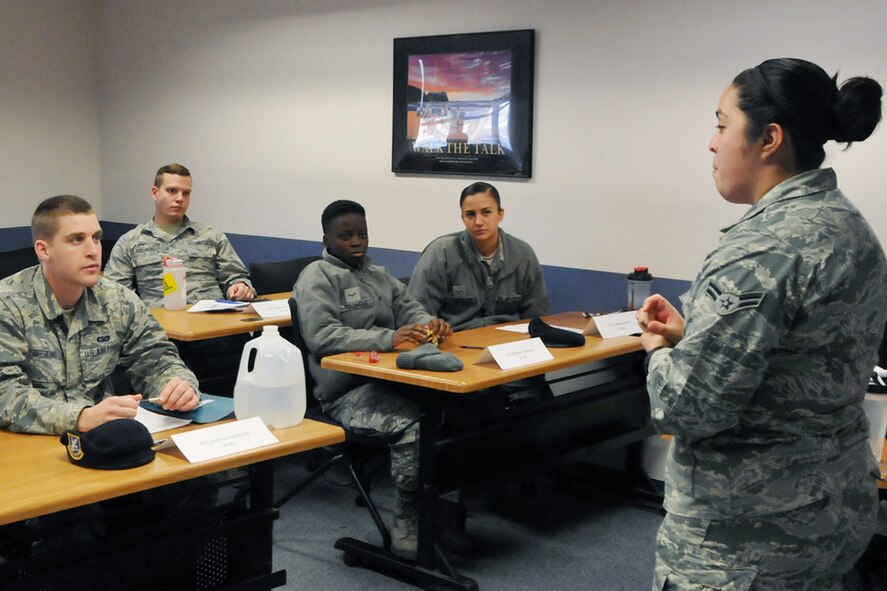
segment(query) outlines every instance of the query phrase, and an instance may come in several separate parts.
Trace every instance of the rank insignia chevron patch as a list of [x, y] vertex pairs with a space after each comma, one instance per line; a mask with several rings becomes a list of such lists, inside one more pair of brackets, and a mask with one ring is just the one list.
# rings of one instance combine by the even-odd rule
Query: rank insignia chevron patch
[[731, 314], [739, 310], [755, 308], [759, 306], [763, 299], [765, 294], [763, 291], [740, 293], [724, 293], [713, 281], [709, 281], [706, 293], [714, 302], [715, 313], [723, 316]]

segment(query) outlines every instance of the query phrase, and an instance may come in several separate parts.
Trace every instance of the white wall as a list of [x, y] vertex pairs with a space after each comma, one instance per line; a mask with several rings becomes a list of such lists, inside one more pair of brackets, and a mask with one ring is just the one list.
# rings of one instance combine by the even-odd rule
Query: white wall
[[36, 205], [46, 197], [63, 193], [73, 193], [86, 197], [101, 211], [98, 121], [96, 37], [98, 6], [94, 0], [0, 0], [0, 180], [1, 228], [30, 225], [30, 219]]
[[[789, 55], [808, 58], [843, 76], [867, 74], [887, 85], [887, 4], [879, 0], [808, 0], [725, 2], [690, 0], [684, 2], [448, 0], [389, 1], [323, 0], [246, 2], [238, 0], [102, 0], [98, 25], [102, 213], [105, 220], [137, 223], [150, 217], [148, 189], [157, 166], [179, 160], [194, 172], [193, 217], [229, 232], [319, 240], [319, 213], [330, 200], [346, 197], [368, 206], [373, 245], [417, 251], [439, 233], [459, 229], [457, 193], [471, 178], [396, 176], [390, 172], [392, 38], [406, 36], [528, 28], [537, 29], [534, 178], [528, 181], [496, 180], [503, 194], [507, 229], [531, 242], [544, 264], [620, 272], [647, 263], [657, 276], [691, 280], [722, 227], [741, 216], [743, 207], [725, 204], [712, 188], [708, 147], [718, 96], [736, 73], [769, 57]], [[40, 167], [18, 177], [38, 195], [81, 190], [64, 168], [89, 159], [90, 146], [76, 138], [91, 134], [68, 126], [90, 119], [81, 112], [43, 124], [39, 108], [27, 112], [43, 142], [31, 149]], [[884, 243], [887, 239], [887, 212], [882, 206], [887, 177], [887, 131], [881, 129], [869, 140], [831, 158], [845, 192], [864, 210]], [[72, 86], [86, 77], [92, 47], [72, 47], [79, 29], [87, 28], [87, 11], [66, 10], [73, 27], [49, 23], [10, 25], [4, 15], [2, 49], [9, 47], [6, 30], [53, 28], [55, 60], [74, 61], [71, 72], [56, 72], [53, 84]], [[46, 149], [49, 137], [86, 150]], [[37, 88], [16, 92], [18, 99], [42, 100]], [[27, 12], [47, 12], [64, 2], [45, 2]], [[32, 185], [56, 182], [58, 189]], [[0, 150], [12, 149], [4, 137]]]

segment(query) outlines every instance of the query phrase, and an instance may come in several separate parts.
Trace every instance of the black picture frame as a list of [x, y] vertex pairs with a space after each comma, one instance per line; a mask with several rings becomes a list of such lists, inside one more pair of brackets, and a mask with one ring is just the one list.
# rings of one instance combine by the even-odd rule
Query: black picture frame
[[535, 30], [522, 30], [401, 38], [394, 39], [392, 152], [392, 171], [396, 173], [420, 173], [530, 178], [532, 171], [532, 144], [535, 47]]

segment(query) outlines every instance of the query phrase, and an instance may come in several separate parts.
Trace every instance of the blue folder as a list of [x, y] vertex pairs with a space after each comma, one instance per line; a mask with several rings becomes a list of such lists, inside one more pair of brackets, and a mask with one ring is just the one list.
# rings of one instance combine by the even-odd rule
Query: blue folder
[[201, 424], [215, 422], [226, 418], [233, 417], [234, 413], [233, 404], [233, 398], [202, 393], [201, 400], [212, 400], [212, 402], [201, 406], [191, 411], [186, 412], [170, 410], [166, 410], [156, 404], [149, 402], [143, 400], [139, 405], [147, 410], [160, 414], [178, 418], [190, 419], [195, 423]]

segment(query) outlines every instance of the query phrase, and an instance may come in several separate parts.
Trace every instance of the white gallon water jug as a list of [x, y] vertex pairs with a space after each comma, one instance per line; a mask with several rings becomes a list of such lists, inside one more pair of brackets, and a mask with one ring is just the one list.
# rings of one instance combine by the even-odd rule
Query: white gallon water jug
[[[297, 347], [280, 336], [276, 325], [264, 326], [262, 334], [245, 344], [233, 395], [235, 415], [237, 419], [242, 419], [259, 416], [266, 425], [276, 428], [290, 427], [301, 422], [306, 410], [306, 386], [302, 355]], [[255, 350], [254, 361], [250, 370], [250, 357]]]

